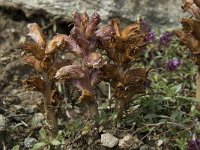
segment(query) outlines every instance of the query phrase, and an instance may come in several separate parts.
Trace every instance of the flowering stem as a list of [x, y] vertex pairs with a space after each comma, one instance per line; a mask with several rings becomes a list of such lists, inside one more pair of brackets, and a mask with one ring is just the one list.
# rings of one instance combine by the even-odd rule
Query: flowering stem
[[125, 108], [125, 100], [124, 99], [120, 99], [118, 100], [117, 101], [116, 107], [117, 111], [117, 117], [120, 121], [123, 117], [123, 113]]
[[[125, 101], [124, 96], [118, 96], [117, 98], [116, 109], [117, 113], [117, 117], [120, 121], [123, 117], [123, 113], [125, 108]], [[124, 70], [124, 66], [119, 64], [118, 63], [119, 67], [119, 73], [121, 77], [119, 78], [123, 79]], [[121, 90], [116, 87], [118, 89], [114, 91], [119, 92], [121, 91]], [[117, 93], [116, 95], [118, 95]]]

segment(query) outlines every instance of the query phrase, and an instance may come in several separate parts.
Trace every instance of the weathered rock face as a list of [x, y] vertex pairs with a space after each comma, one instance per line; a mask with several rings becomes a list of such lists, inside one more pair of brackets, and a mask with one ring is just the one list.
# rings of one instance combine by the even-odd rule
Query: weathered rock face
[[120, 19], [123, 24], [128, 24], [136, 19], [140, 16], [143, 18], [153, 26], [156, 27], [160, 27], [163, 29], [167, 27], [174, 27], [180, 24], [176, 21], [181, 17], [185, 15], [181, 10], [182, 0], [97, 0], [93, 1], [89, 0], [30, 0], [32, 1], [26, 0], [0, 0], [0, 6], [6, 5], [9, 6], [17, 6], [23, 9], [26, 13], [28, 15], [33, 12], [32, 10], [44, 10], [49, 13], [55, 15], [60, 15], [66, 18], [70, 21], [71, 19], [71, 13], [75, 10], [82, 11], [86, 11], [90, 14], [95, 11], [96, 11], [100, 14], [102, 19], [104, 23], [110, 19], [116, 17]]

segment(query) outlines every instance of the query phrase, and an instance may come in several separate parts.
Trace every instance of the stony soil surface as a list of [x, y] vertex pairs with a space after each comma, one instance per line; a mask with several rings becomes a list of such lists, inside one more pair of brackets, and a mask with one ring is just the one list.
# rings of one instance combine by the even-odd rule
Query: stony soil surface
[[[35, 72], [30, 67], [26, 66], [22, 63], [20, 58], [21, 54], [21, 50], [17, 48], [19, 44], [25, 42], [27, 38], [26, 34], [28, 33], [26, 25], [31, 22], [38, 22], [40, 25], [42, 21], [46, 23], [48, 20], [42, 16], [34, 15], [27, 18], [21, 10], [8, 8], [0, 8], [0, 92], [0, 114], [6, 118], [5, 123], [1, 116], [0, 119], [0, 149], [7, 148], [12, 148], [12, 146], [19, 142], [22, 137], [27, 137], [29, 131], [26, 127], [30, 122], [34, 115], [38, 113], [39, 111], [36, 105], [40, 102], [41, 97], [40, 93], [34, 92], [26, 91], [23, 86], [23, 80]], [[16, 129], [11, 127], [16, 125], [22, 125], [21, 130], [20, 128]], [[10, 131], [13, 130], [14, 132]]]

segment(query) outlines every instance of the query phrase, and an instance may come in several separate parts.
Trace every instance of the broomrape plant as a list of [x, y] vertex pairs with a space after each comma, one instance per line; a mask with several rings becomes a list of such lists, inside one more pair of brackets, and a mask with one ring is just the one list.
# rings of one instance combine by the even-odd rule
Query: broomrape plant
[[[37, 71], [38, 76], [31, 77], [24, 81], [27, 89], [41, 92], [43, 94], [44, 112], [47, 122], [49, 133], [52, 139], [57, 135], [58, 129], [58, 120], [57, 116], [58, 112], [58, 105], [61, 103], [62, 95], [56, 86], [56, 82], [67, 83], [81, 92], [79, 100], [87, 105], [87, 115], [94, 119], [94, 118], [99, 116], [97, 98], [95, 94], [94, 88], [99, 82], [104, 81], [108, 82], [112, 85], [113, 93], [113, 97], [117, 100], [116, 109], [117, 107], [118, 118], [122, 118], [125, 105], [137, 94], [144, 93], [147, 85], [150, 83], [147, 77], [149, 69], [143, 68], [132, 68], [131, 63], [139, 60], [139, 55], [145, 46], [146, 33], [143, 33], [141, 29], [141, 22], [137, 22], [122, 29], [120, 27], [120, 21], [117, 19], [113, 19], [110, 25], [102, 27], [97, 27], [101, 20], [99, 14], [94, 12], [90, 18], [87, 13], [78, 13], [76, 10], [73, 14], [73, 27], [69, 35], [59, 34], [55, 35], [51, 40], [46, 41], [40, 27], [35, 23], [28, 24], [29, 34], [28, 34], [36, 43], [27, 43], [19, 46], [24, 52], [22, 56], [22, 62], [31, 66]], [[62, 50], [67, 53], [72, 53], [80, 61], [64, 60], [58, 57], [58, 53]], [[103, 59], [101, 51], [102, 49], [106, 51], [107, 58]]]
[[36, 42], [34, 43], [27, 43], [19, 46], [24, 52], [22, 55], [22, 62], [25, 64], [32, 66], [36, 70], [38, 75], [27, 79], [23, 82], [28, 90], [34, 90], [42, 93], [43, 95], [43, 108], [47, 123], [47, 127], [49, 131], [51, 138], [53, 138], [57, 135], [58, 129], [57, 110], [57, 106], [59, 105], [60, 97], [61, 99], [57, 86], [56, 88], [56, 83], [53, 77], [55, 76], [57, 70], [62, 67], [71, 64], [70, 60], [62, 61], [58, 60], [60, 59], [56, 59], [56, 53], [59, 49], [68, 48], [73, 48], [73, 45], [66, 40], [71, 38], [66, 36], [67, 35], [58, 34], [49, 41], [48, 42], [46, 41], [42, 32], [39, 26], [35, 23], [30, 23], [32, 24], [28, 24], [29, 33], [28, 35]]
[[145, 93], [145, 89], [149, 82], [147, 78], [148, 73], [150, 69], [142, 68], [134, 68], [133, 70], [131, 63], [139, 60], [139, 55], [145, 46], [146, 34], [142, 32], [141, 27], [141, 22], [137, 22], [131, 25], [130, 25], [123, 29], [120, 28], [120, 21], [117, 19], [113, 19], [111, 25], [104, 28], [104, 31], [107, 27], [107, 30], [112, 29], [112, 35], [108, 38], [107, 36], [97, 33], [100, 38], [101, 44], [101, 48], [105, 49], [108, 58], [107, 62], [102, 69], [102, 77], [104, 81], [110, 82], [114, 92], [113, 96], [117, 101], [116, 108], [119, 120], [122, 118], [125, 105], [137, 94]]

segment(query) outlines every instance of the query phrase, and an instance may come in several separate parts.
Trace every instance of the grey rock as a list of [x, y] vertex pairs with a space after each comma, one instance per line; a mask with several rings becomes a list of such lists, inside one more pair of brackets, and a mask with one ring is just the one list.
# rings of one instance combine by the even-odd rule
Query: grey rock
[[7, 123], [8, 121], [6, 117], [0, 114], [0, 131], [5, 131], [7, 126]]
[[149, 150], [149, 147], [146, 145], [142, 145], [144, 146], [141, 146], [139, 150]]
[[32, 127], [41, 127], [44, 122], [45, 117], [44, 116], [42, 113], [35, 113], [32, 119], [32, 125], [31, 123]]
[[134, 149], [138, 149], [141, 144], [142, 144], [137, 137], [138, 136], [132, 136], [131, 134], [127, 134], [124, 138], [119, 140], [119, 147], [122, 149], [131, 149], [129, 148]]
[[21, 92], [17, 94], [16, 93], [17, 97], [19, 97], [20, 100], [27, 100], [35, 102], [34, 101], [34, 100], [42, 96], [42, 94], [38, 92], [32, 91], [28, 92]]
[[13, 111], [14, 109], [16, 113], [25, 113], [25, 109], [20, 105], [13, 105], [12, 108], [13, 106]]
[[107, 96], [108, 98], [108, 91], [109, 93], [108, 89], [109, 87], [107, 83], [105, 82], [100, 82], [98, 86], [99, 86], [99, 88], [101, 91], [103, 95], [103, 96]]
[[37, 140], [34, 138], [27, 137], [24, 141], [24, 146], [25, 148], [29, 148], [33, 147], [34, 143], [36, 143]]
[[7, 106], [9, 106], [15, 104], [19, 104], [20, 103], [20, 99], [16, 96], [4, 96], [3, 99], [4, 104]]
[[28, 114], [31, 114], [39, 112], [39, 109], [36, 105], [33, 105], [26, 107], [25, 110]]
[[112, 18], [118, 17], [124, 24], [128, 24], [136, 19], [141, 16], [156, 28], [159, 27], [165, 28], [174, 27], [179, 25], [178, 19], [185, 15], [181, 9], [182, 1], [180, 0], [166, 0], [168, 1], [160, 0], [97, 0], [93, 1], [87, 0], [74, 0], [76, 1], [70, 0], [32, 0], [31, 3], [26, 0], [0, 0], [0, 6], [9, 6], [13, 7], [14, 6], [20, 8], [26, 12], [24, 13], [28, 16], [32, 14], [37, 11], [47, 12], [53, 15], [58, 15], [65, 18], [70, 22], [72, 18], [71, 15], [74, 10], [77, 10], [82, 12], [86, 10], [91, 15], [95, 10], [100, 14], [103, 22], [106, 23]]
[[106, 134], [101, 134], [101, 142], [103, 146], [110, 148], [112, 148], [118, 145], [119, 139], [118, 139], [111, 134], [109, 133], [104, 133]]

